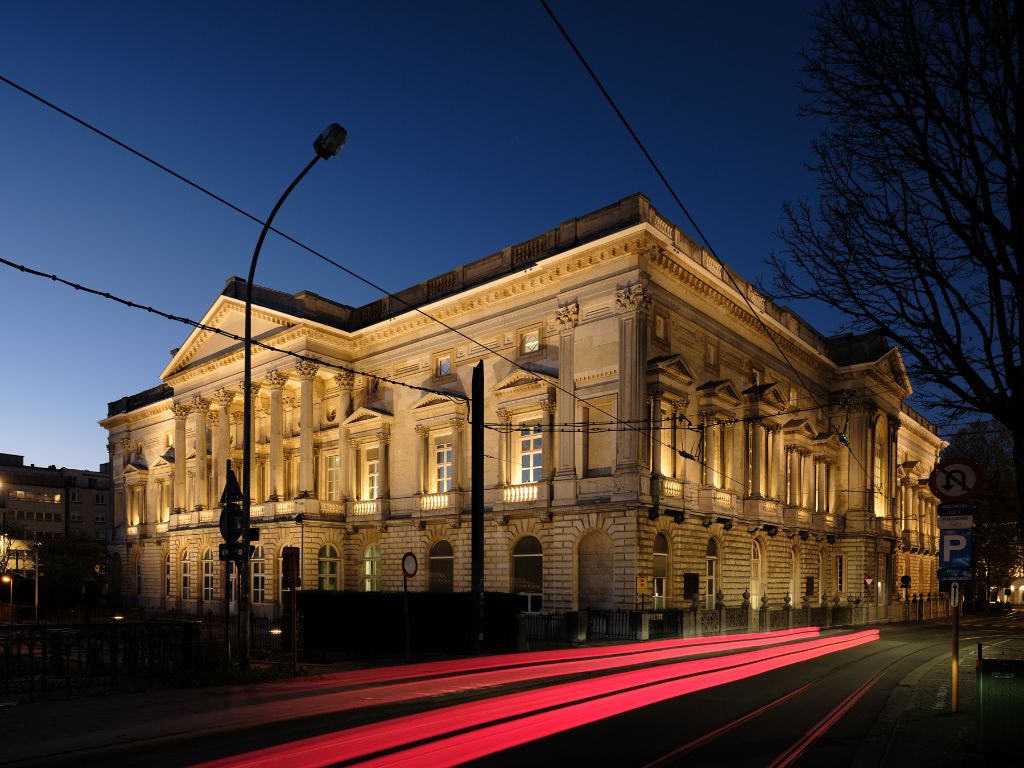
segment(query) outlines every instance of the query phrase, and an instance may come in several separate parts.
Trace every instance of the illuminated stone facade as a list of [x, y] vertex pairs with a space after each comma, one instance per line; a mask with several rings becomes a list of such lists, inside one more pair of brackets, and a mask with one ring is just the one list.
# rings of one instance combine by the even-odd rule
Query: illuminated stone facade
[[[473, 365], [482, 360], [485, 374], [485, 578], [487, 590], [522, 592], [529, 609], [689, 607], [694, 584], [701, 605], [739, 605], [747, 592], [752, 605], [856, 598], [884, 618], [904, 573], [913, 576], [912, 593], [935, 593], [936, 503], [924, 483], [942, 445], [932, 426], [901, 403], [911, 390], [899, 352], [870, 337], [825, 338], [724, 268], [637, 195], [367, 306], [352, 309], [307, 292], [291, 295], [257, 287], [254, 297], [254, 338], [281, 351], [254, 350], [253, 522], [261, 532], [253, 586], [256, 612], [280, 610], [280, 549], [302, 544], [304, 584], [334, 589], [401, 589], [401, 554], [411, 550], [421, 563], [411, 589], [470, 589], [470, 445], [467, 402]], [[224, 573], [217, 558], [219, 501], [227, 459], [241, 466], [242, 348], [236, 340], [196, 329], [174, 355], [155, 389], [111, 403], [106, 420], [115, 486], [113, 545], [122, 560], [124, 597], [148, 608], [219, 611]], [[242, 334], [244, 284], [233, 278], [205, 316], [203, 324]], [[320, 365], [289, 356], [285, 351], [321, 360]]]

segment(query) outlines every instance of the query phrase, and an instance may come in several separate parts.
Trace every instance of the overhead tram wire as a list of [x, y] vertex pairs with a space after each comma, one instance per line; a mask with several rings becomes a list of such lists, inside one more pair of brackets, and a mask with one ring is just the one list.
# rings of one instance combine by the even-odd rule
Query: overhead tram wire
[[[44, 98], [25, 87], [0, 74], [0, 81], [134, 155], [261, 226], [266, 225], [263, 220], [153, 158]], [[516, 368], [532, 375], [538, 374], [517, 361], [478, 341], [462, 331], [448, 324], [341, 264], [271, 225], [269, 230], [304, 250], [401, 304], [460, 337], [487, 351]], [[617, 418], [599, 406], [563, 388], [556, 382], [551, 385], [577, 402], [585, 404], [594, 410], [613, 419]], [[460, 395], [429, 390], [434, 393], [452, 397], [464, 397]], [[692, 455], [679, 454], [684, 458], [695, 459]], [[644, 430], [637, 426], [637, 432], [644, 436]], [[661, 442], [675, 452], [679, 451]]]
[[[103, 291], [70, 281], [55, 274], [48, 274], [1, 257], [0, 263], [24, 273], [65, 285], [70, 288], [118, 303], [130, 308], [142, 310], [155, 315], [240, 342], [244, 342], [244, 337], [186, 317], [173, 314], [123, 298], [109, 292]], [[315, 357], [279, 348], [257, 340], [252, 340], [252, 345], [304, 361], [312, 362], [325, 367], [362, 376], [409, 389], [465, 401], [466, 398], [460, 394], [423, 387], [391, 379], [382, 375], [368, 373]]]
[[[700, 239], [705, 245], [709, 253], [718, 263], [734, 289], [741, 298], [787, 364], [807, 391], [812, 392], [804, 378], [789, 358], [771, 330], [761, 317], [744, 291], [741, 290], [732, 272], [718, 255], [698, 224], [629, 122], [569, 34], [545, 0], [538, 0], [541, 5], [604, 97], [687, 219]], [[847, 443], [852, 455], [863, 471], [867, 472], [866, 468]]]

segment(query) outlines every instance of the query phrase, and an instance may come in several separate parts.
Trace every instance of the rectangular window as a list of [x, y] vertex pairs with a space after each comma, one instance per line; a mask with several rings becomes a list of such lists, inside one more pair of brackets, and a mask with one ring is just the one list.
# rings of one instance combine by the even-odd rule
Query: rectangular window
[[106, 520], [105, 515], [96, 515], [94, 518], [94, 522], [97, 523], [101, 524], [105, 523]]
[[69, 510], [69, 520], [72, 522], [81, 522], [82, 518], [80, 510]]
[[327, 500], [335, 501], [340, 499], [340, 455], [327, 455], [326, 460], [325, 483], [325, 496]]
[[98, 504], [105, 504], [105, 494], [96, 494], [95, 497], [95, 503]]
[[266, 581], [265, 560], [262, 558], [250, 560], [252, 572], [252, 592], [251, 599], [254, 604], [261, 604], [265, 602]]
[[215, 571], [214, 563], [217, 562], [205, 557], [203, 561], [202, 596], [204, 601], [212, 601], [214, 597]]
[[843, 555], [837, 555], [835, 558], [835, 581], [837, 594], [840, 594], [844, 592], [845, 584], [845, 559]]
[[79, 491], [70, 491], [70, 503], [81, 503], [81, 496]]
[[453, 377], [454, 371], [451, 352], [439, 354], [434, 357], [433, 371], [435, 379], [447, 379]]
[[452, 487], [453, 469], [453, 452], [452, 443], [445, 442], [436, 444], [435, 449], [435, 492], [442, 493], [450, 491]]
[[373, 500], [379, 498], [380, 488], [380, 475], [379, 450], [376, 448], [366, 450], [366, 499]]
[[520, 425], [520, 464], [519, 483], [523, 484], [539, 482], [542, 478], [542, 467], [543, 439], [539, 423]]
[[540, 326], [537, 326], [523, 330], [519, 334], [519, 340], [518, 349], [520, 356], [532, 356], [542, 351], [542, 339]]

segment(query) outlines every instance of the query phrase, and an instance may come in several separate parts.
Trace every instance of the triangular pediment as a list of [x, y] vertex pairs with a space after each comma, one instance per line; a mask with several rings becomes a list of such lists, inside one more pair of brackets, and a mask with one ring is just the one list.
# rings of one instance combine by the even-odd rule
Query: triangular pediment
[[521, 369], [517, 369], [501, 381], [493, 388], [493, 392], [498, 395], [520, 394], [531, 389], [544, 389], [557, 386], [557, 380], [553, 377], [538, 372]]
[[764, 384], [756, 385], [743, 390], [742, 395], [746, 396], [753, 402], [759, 402], [769, 406], [780, 410], [784, 410], [788, 407], [787, 402], [780, 389], [779, 385], [775, 383], [766, 383]]
[[155, 471], [166, 468], [170, 468], [172, 465], [172, 463], [167, 461], [164, 457], [159, 457], [153, 464], [151, 468]]
[[667, 357], [655, 358], [649, 361], [648, 368], [648, 375], [664, 376], [684, 386], [689, 386], [693, 381], [693, 376], [690, 370], [680, 355], [676, 354]]
[[125, 466], [123, 473], [123, 477], [142, 476], [148, 474], [148, 469], [143, 458], [141, 457], [135, 457], [130, 463]]
[[[207, 327], [194, 329], [180, 348], [173, 352], [172, 359], [160, 376], [163, 381], [196, 364], [216, 358], [230, 350], [240, 350], [242, 346], [241, 340], [244, 336], [244, 303], [231, 297], [220, 295], [201, 321], [201, 325]], [[298, 319], [279, 312], [252, 306], [252, 338], [258, 340], [297, 325]], [[215, 328], [233, 336], [216, 333], [210, 328]]]
[[460, 394], [453, 394], [449, 396], [439, 392], [430, 392], [418, 400], [410, 409], [415, 416], [420, 417], [440, 412], [456, 413], [464, 411], [466, 404], [465, 396]]
[[718, 401], [723, 401], [730, 404], [735, 405], [740, 402], [740, 397], [731, 381], [727, 380], [711, 380], [697, 387], [698, 395], [703, 399], [710, 399]]
[[349, 417], [344, 420], [343, 425], [350, 430], [377, 425], [390, 425], [393, 415], [388, 413], [364, 406], [362, 406], [354, 411]]
[[914, 392], [901, 354], [897, 348], [893, 348], [880, 360], [876, 369], [877, 374], [882, 377], [888, 387], [895, 389], [895, 393], [903, 398], [908, 397]]
[[784, 424], [782, 429], [790, 436], [802, 437], [806, 439], [812, 441], [816, 438], [818, 434], [807, 418], [794, 418]]

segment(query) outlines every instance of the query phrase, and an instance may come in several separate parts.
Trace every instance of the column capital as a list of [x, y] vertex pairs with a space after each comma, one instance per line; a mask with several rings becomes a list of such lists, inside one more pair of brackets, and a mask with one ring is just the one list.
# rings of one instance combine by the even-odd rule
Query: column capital
[[649, 290], [642, 283], [638, 283], [629, 287], [616, 291], [616, 303], [620, 312], [626, 312], [637, 311], [645, 309], [651, 304], [652, 300]]
[[172, 410], [175, 420], [185, 420], [193, 408], [187, 403], [178, 402], [172, 406]]
[[232, 390], [221, 388], [214, 393], [214, 399], [216, 400], [220, 407], [227, 409], [233, 402], [236, 396], [236, 392]]
[[550, 399], [545, 399], [540, 402], [540, 406], [542, 411], [547, 414], [551, 414], [555, 413], [556, 409], [556, 400], [548, 398]]
[[375, 435], [382, 445], [388, 445], [391, 439], [391, 435], [389, 431], [385, 430], [382, 430]]
[[[253, 398], [257, 397], [261, 388], [261, 384], [257, 382], [252, 382], [250, 385], [250, 394]], [[244, 383], [240, 384], [240, 388], [244, 390]]]
[[555, 317], [561, 331], [569, 331], [576, 327], [579, 317], [579, 306], [576, 302], [560, 307], [556, 310]]
[[429, 429], [422, 425], [417, 425], [414, 429], [416, 435], [421, 438], [426, 438], [429, 434]]
[[244, 413], [241, 411], [231, 411], [229, 414], [229, 418], [232, 424], [242, 424], [244, 417]]
[[320, 366], [312, 361], [302, 360], [296, 364], [295, 369], [301, 380], [312, 380], [318, 371]]
[[498, 409], [496, 413], [499, 420], [506, 424], [511, 424], [511, 412], [506, 409]]
[[462, 432], [465, 427], [465, 420], [458, 417], [454, 417], [449, 420], [449, 423], [454, 432]]
[[340, 388], [342, 389], [351, 391], [354, 385], [354, 374], [349, 371], [340, 371], [335, 374], [334, 378]]
[[195, 412], [200, 413], [205, 413], [208, 411], [211, 401], [198, 395], [193, 397], [192, 402], [192, 407]]
[[267, 374], [265, 381], [271, 390], [282, 390], [288, 380], [288, 376], [280, 371], [275, 370]]
[[207, 413], [207, 417], [208, 423], [212, 426], [217, 426], [219, 423], [219, 419], [220, 415], [219, 411], [215, 409]]

